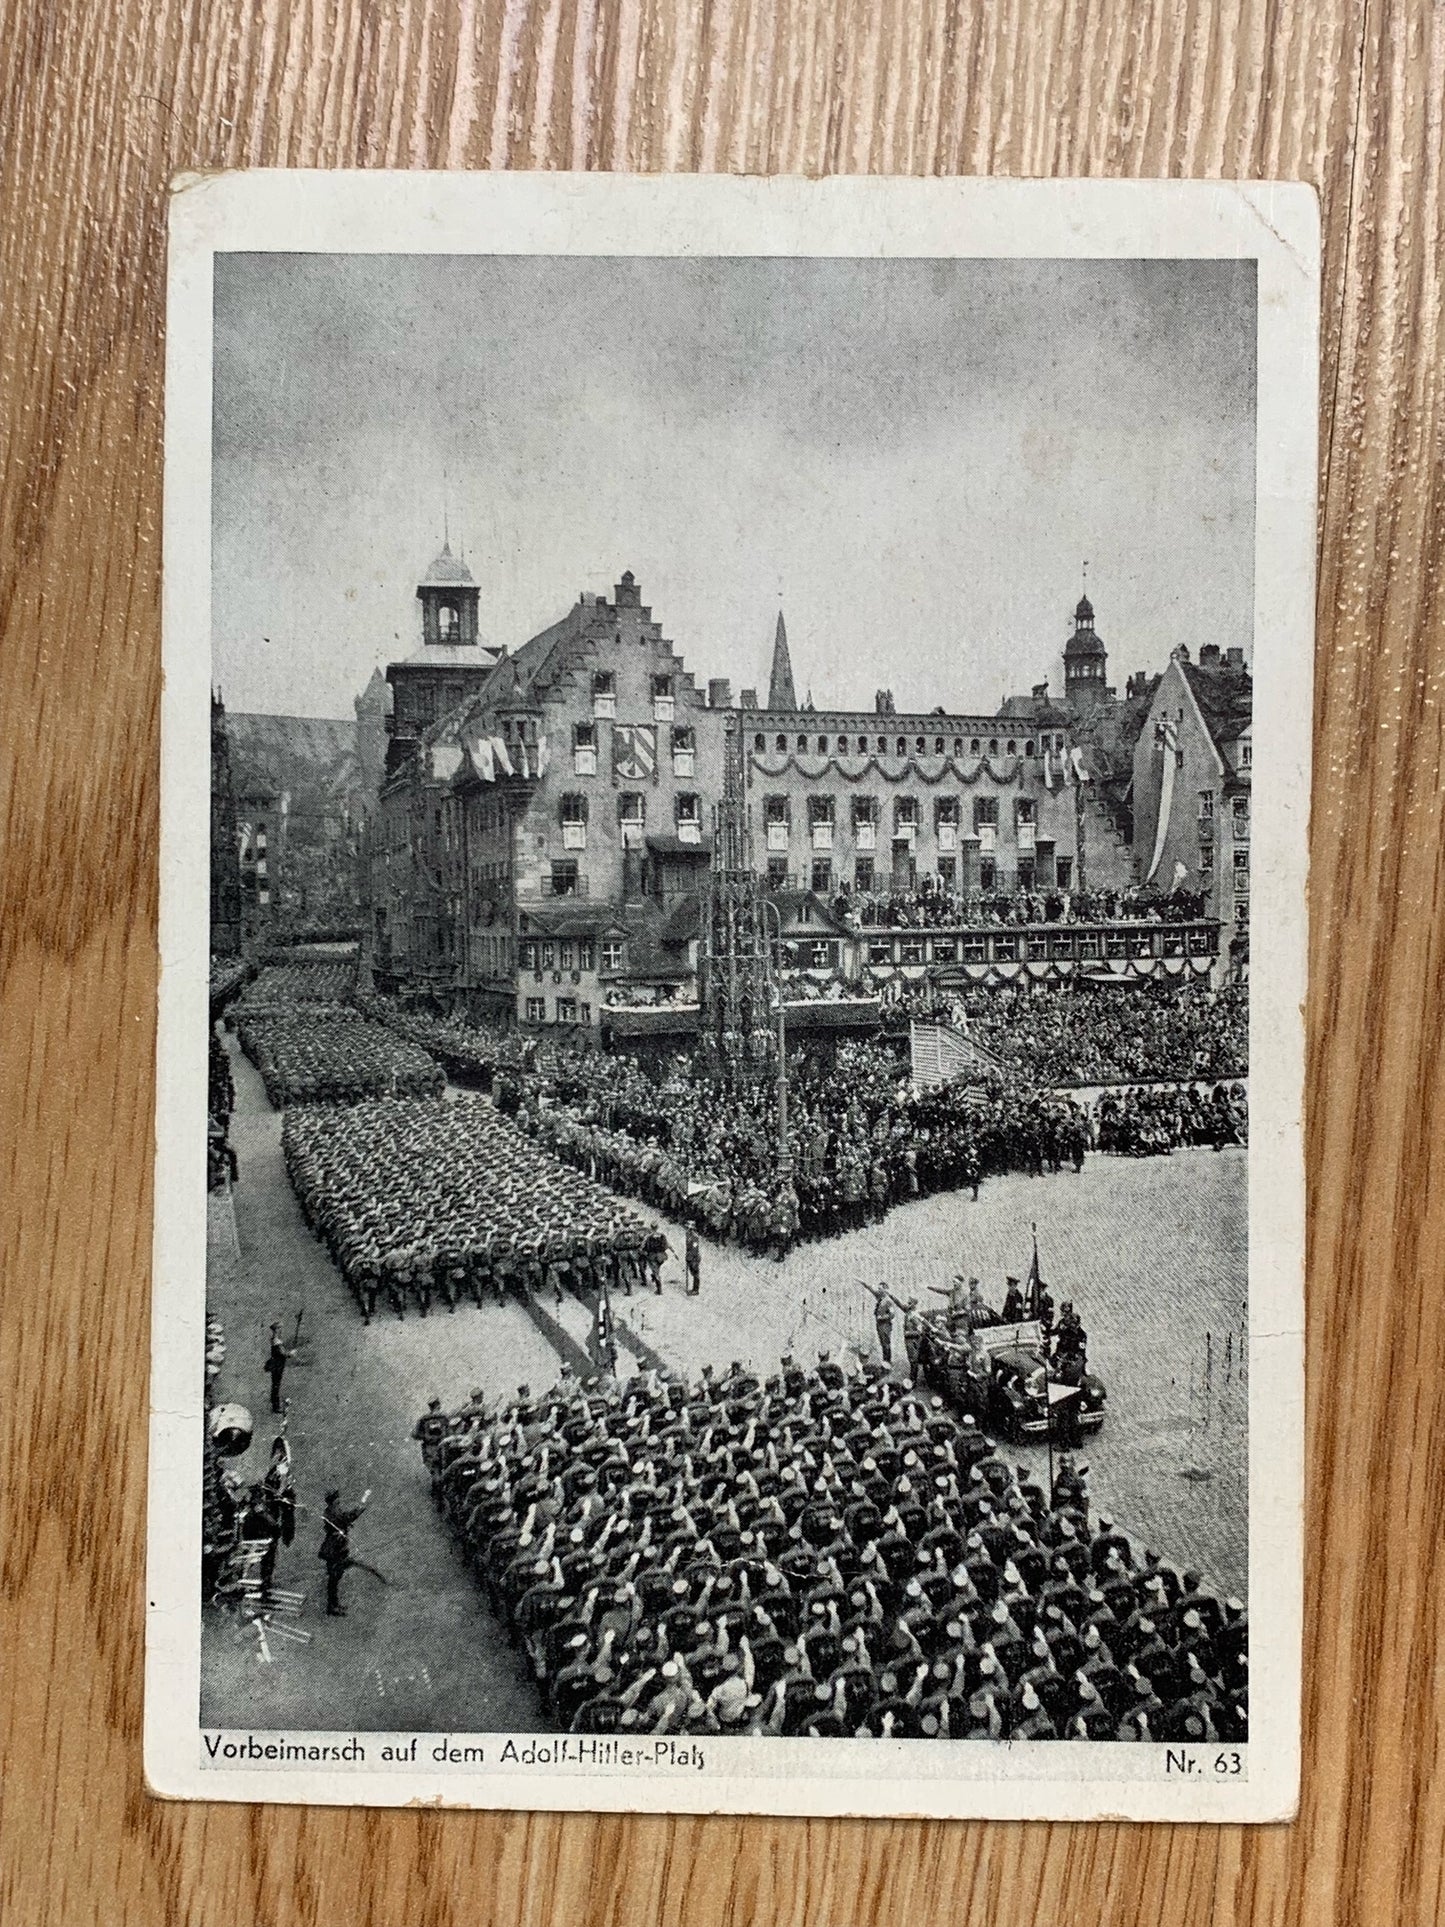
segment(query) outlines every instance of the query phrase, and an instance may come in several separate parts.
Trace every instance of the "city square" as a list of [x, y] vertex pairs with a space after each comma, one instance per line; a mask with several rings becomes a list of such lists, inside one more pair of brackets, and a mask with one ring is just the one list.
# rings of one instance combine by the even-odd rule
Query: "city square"
[[[343, 1282], [302, 1221], [280, 1160], [280, 1125], [254, 1069], [235, 1054], [237, 1185], [212, 1200], [211, 1307], [228, 1336], [216, 1393], [255, 1409], [256, 1441], [242, 1471], [260, 1478], [269, 1444], [263, 1364], [267, 1326], [303, 1315], [304, 1349], [282, 1381], [303, 1516], [278, 1568], [279, 1583], [308, 1595], [298, 1623], [316, 1632], [308, 1646], [275, 1640], [269, 1664], [251, 1623], [225, 1611], [205, 1619], [203, 1718], [210, 1725], [471, 1731], [531, 1730], [547, 1724], [531, 1681], [432, 1506], [414, 1427], [433, 1396], [452, 1412], [478, 1387], [495, 1403], [551, 1383], [565, 1359], [515, 1300], [360, 1323]], [[1094, 1496], [1138, 1542], [1202, 1571], [1223, 1593], [1246, 1593], [1246, 1381], [1239, 1367], [1245, 1281], [1243, 1151], [1195, 1149], [1144, 1160], [1089, 1154], [1081, 1172], [994, 1178], [974, 1201], [966, 1192], [903, 1206], [878, 1226], [793, 1248], [784, 1263], [708, 1243], [699, 1295], [685, 1296], [681, 1231], [657, 1217], [672, 1246], [660, 1296], [640, 1292], [617, 1302], [620, 1371], [639, 1369], [626, 1335], [684, 1374], [737, 1361], [769, 1371], [782, 1355], [877, 1353], [872, 1301], [858, 1281], [924, 1294], [961, 1272], [978, 1276], [997, 1301], [1006, 1275], [1024, 1276], [1036, 1223], [1044, 1275], [1057, 1297], [1072, 1297], [1089, 1325], [1091, 1363], [1109, 1387], [1108, 1417], [1085, 1451]], [[357, 1535], [389, 1583], [351, 1577], [347, 1620], [325, 1618], [316, 1549], [322, 1492], [376, 1493]], [[590, 1315], [573, 1299], [553, 1315], [583, 1349]], [[1032, 1442], [1009, 1451], [1040, 1474], [1047, 1448]]]

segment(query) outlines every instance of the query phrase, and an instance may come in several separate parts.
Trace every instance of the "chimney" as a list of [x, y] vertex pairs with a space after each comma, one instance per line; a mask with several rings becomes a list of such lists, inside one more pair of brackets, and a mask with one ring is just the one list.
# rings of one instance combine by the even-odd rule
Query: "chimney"
[[1243, 669], [1245, 665], [1243, 648], [1239, 646], [1232, 646], [1225, 650], [1224, 658], [1226, 665], [1233, 669]]
[[1211, 642], [1203, 645], [1200, 650], [1199, 657], [1199, 667], [1216, 671], [1220, 665], [1221, 657], [1221, 651], [1219, 645]]
[[758, 698], [756, 688], [743, 688], [740, 693], [740, 709], [756, 711], [758, 707]]
[[708, 680], [708, 706], [712, 709], [725, 709], [731, 707], [731, 693], [730, 678], [713, 678]]

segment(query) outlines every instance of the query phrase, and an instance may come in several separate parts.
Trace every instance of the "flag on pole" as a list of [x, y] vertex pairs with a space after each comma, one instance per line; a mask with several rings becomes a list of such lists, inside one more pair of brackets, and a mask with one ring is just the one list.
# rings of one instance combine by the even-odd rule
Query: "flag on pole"
[[616, 1353], [614, 1334], [614, 1324], [608, 1288], [605, 1283], [598, 1295], [596, 1319], [593, 1336], [594, 1359], [599, 1366], [610, 1369], [615, 1365]]
[[1174, 718], [1166, 716], [1156, 725], [1155, 742], [1162, 755], [1161, 781], [1159, 809], [1153, 853], [1144, 881], [1152, 882], [1159, 868], [1170, 829], [1175, 773], [1177, 760], [1178, 728]]
[[469, 744], [469, 751], [473, 765], [481, 781], [488, 783], [494, 782], [496, 778], [495, 760], [491, 740], [481, 735]]
[[1024, 1300], [1026, 1311], [1029, 1318], [1037, 1318], [1039, 1314], [1039, 1304], [1042, 1287], [1037, 1239], [1036, 1223], [1032, 1228], [1033, 1242], [1031, 1262], [1025, 1285]]

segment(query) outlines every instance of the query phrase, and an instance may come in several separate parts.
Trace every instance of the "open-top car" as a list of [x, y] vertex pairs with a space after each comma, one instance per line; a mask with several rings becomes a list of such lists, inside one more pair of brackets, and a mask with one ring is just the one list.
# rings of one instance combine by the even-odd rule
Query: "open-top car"
[[1033, 1319], [977, 1327], [970, 1333], [951, 1333], [938, 1324], [930, 1330], [922, 1363], [925, 1377], [961, 1411], [971, 1414], [987, 1430], [1010, 1440], [1051, 1436], [1062, 1444], [1097, 1431], [1104, 1421], [1107, 1392], [1099, 1377], [1083, 1370], [1072, 1383], [1064, 1361], [1049, 1359], [1041, 1322]]

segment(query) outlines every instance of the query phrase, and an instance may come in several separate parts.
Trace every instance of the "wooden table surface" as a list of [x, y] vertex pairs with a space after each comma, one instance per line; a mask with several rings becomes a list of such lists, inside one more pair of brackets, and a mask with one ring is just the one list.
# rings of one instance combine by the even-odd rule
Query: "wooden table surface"
[[[1422, 0], [431, 0], [0, 0], [0, 683], [3, 687], [3, 1339], [3, 1846], [0, 1913], [8, 1927], [60, 1924], [609, 1923], [1039, 1923], [1428, 1923], [1440, 1919], [1445, 1800], [1441, 1753], [1442, 1257], [1445, 979], [1442, 895], [1442, 125], [1445, 7]], [[144, 1793], [139, 1759], [156, 907], [162, 372], [166, 183], [175, 170], [263, 164], [1264, 177], [1317, 184], [1325, 238], [1308, 1128], [1311, 1171], [1305, 1788], [1299, 1824], [1268, 1830], [510, 1816], [165, 1805]]]

